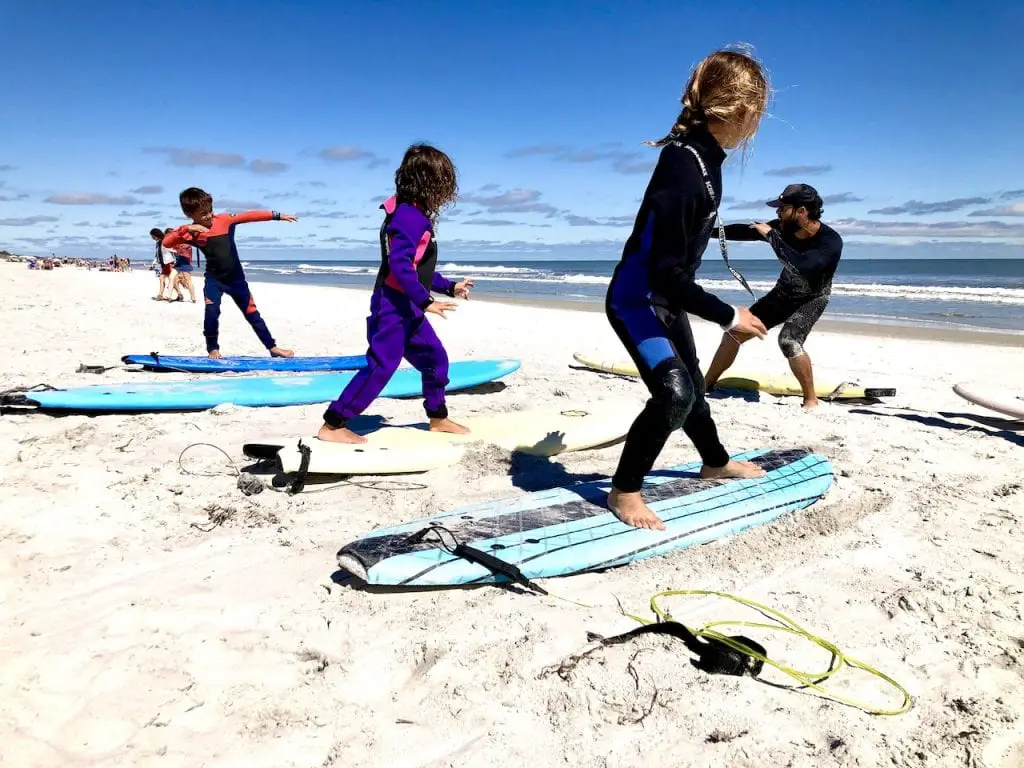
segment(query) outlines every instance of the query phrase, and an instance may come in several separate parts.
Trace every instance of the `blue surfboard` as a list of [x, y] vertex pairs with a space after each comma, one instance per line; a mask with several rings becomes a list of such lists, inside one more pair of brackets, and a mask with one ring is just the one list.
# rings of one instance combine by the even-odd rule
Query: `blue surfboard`
[[164, 372], [212, 373], [235, 372], [326, 372], [356, 370], [366, 367], [366, 355], [344, 356], [317, 356], [286, 358], [239, 356], [211, 359], [205, 356], [178, 356], [154, 354], [144, 355], [125, 355], [120, 359], [127, 365], [139, 365], [148, 370]]
[[435, 534], [409, 539], [433, 524], [443, 525], [458, 541], [517, 566], [528, 579], [554, 577], [618, 566], [726, 537], [776, 519], [786, 513], [810, 506], [826, 493], [833, 483], [833, 468], [826, 458], [797, 449], [752, 451], [733, 457], [758, 463], [768, 474], [758, 479], [705, 480], [699, 477], [700, 463], [686, 464], [648, 474], [644, 484], [645, 500], [666, 525], [666, 531], [637, 529], [620, 522], [605, 506], [611, 479], [577, 484], [509, 499], [502, 499], [457, 509], [436, 516], [377, 530], [342, 547], [337, 554], [338, 566], [369, 584], [413, 587], [501, 582], [508, 580], [478, 564], [452, 554], [440, 547]]
[[[5, 398], [6, 405], [34, 405], [45, 409], [79, 411], [123, 412], [208, 409], [224, 404], [253, 407], [301, 405], [332, 402], [357, 373], [349, 372], [283, 376], [228, 377], [176, 382], [154, 382], [105, 386], [101, 385], [27, 392]], [[455, 391], [497, 380], [518, 370], [521, 361], [512, 359], [458, 361], [450, 364], [448, 391]], [[409, 397], [423, 394], [421, 374], [413, 368], [399, 368], [380, 394], [384, 397]]]

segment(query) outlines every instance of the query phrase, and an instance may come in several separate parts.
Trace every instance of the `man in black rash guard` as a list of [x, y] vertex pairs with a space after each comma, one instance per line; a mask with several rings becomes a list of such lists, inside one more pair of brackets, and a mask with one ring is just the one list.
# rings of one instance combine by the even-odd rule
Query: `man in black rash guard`
[[[804, 407], [814, 407], [819, 403], [814, 387], [811, 361], [803, 346], [812, 328], [824, 311], [829, 301], [833, 279], [842, 253], [843, 241], [836, 231], [820, 221], [824, 203], [814, 188], [805, 184], [791, 184], [775, 199], [766, 204], [778, 209], [778, 218], [768, 223], [726, 225], [725, 238], [736, 241], [767, 241], [784, 267], [775, 287], [751, 306], [750, 311], [762, 321], [767, 329], [782, 324], [779, 345], [803, 391]], [[707, 373], [706, 382], [709, 392], [736, 358], [740, 345], [752, 337], [741, 332], [727, 330]]]

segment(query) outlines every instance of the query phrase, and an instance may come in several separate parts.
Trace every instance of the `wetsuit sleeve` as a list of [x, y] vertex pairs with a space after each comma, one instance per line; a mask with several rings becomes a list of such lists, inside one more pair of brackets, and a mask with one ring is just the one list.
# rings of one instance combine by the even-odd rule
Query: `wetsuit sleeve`
[[393, 220], [386, 230], [389, 241], [388, 256], [388, 269], [398, 282], [403, 292], [413, 304], [424, 310], [433, 300], [429, 293], [420, 282], [414, 262], [417, 246], [429, 226], [425, 219], [422, 225], [412, 224], [405, 219], [399, 221]]
[[698, 214], [696, 197], [680, 190], [655, 195], [652, 201], [652, 212], [654, 217], [649, 270], [650, 284], [677, 308], [723, 326], [733, 322], [735, 312], [732, 306], [706, 291], [694, 281], [692, 267], [685, 262], [690, 246], [685, 222], [692, 221]]
[[259, 211], [248, 211], [231, 215], [231, 224], [258, 222], [276, 220], [280, 220], [280, 213], [274, 211], [264, 210]]
[[[748, 242], [763, 241], [764, 239], [757, 231], [747, 224], [731, 224], [724, 227], [725, 236], [727, 240], [741, 242]], [[715, 235], [717, 238], [717, 229]]]
[[431, 290], [454, 297], [455, 282], [448, 279], [439, 273], [435, 271], [432, 280]]
[[188, 225], [184, 225], [166, 234], [162, 241], [162, 245], [169, 248], [185, 243], [190, 244], [192, 240], [192, 234], [187, 228]]
[[780, 260], [794, 268], [804, 277], [814, 277], [830, 268], [834, 267], [839, 260], [842, 248], [841, 238], [835, 237], [823, 237], [817, 247], [801, 252], [793, 248], [785, 242], [777, 231], [773, 230], [767, 235], [767, 240], [774, 250]]

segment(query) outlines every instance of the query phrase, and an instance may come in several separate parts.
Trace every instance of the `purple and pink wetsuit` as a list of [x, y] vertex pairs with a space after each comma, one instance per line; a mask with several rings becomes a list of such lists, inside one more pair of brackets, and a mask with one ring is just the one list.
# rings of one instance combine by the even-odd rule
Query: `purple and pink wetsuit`
[[359, 370], [337, 399], [325, 410], [324, 419], [329, 426], [340, 428], [351, 418], [362, 413], [379, 394], [390, 379], [404, 357], [421, 373], [426, 414], [431, 418], [445, 418], [448, 414], [445, 402], [445, 388], [449, 382], [447, 353], [423, 312], [432, 301], [431, 291], [454, 296], [455, 283], [436, 273], [437, 249], [430, 220], [414, 205], [399, 202], [392, 196], [380, 206], [386, 213], [380, 232], [382, 262], [371, 299], [370, 315], [367, 319], [367, 366]]

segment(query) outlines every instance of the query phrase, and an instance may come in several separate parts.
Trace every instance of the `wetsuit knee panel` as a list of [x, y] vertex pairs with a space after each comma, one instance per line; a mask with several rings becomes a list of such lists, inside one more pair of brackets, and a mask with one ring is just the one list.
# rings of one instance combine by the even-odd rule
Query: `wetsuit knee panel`
[[687, 371], [671, 361], [668, 365], [655, 370], [653, 378], [657, 384], [657, 388], [652, 394], [652, 399], [673, 429], [679, 428], [685, 421], [696, 400], [696, 393], [693, 382]]
[[801, 341], [787, 329], [783, 329], [779, 336], [778, 341], [779, 346], [784, 356], [788, 359], [792, 359], [801, 356], [805, 352]]

